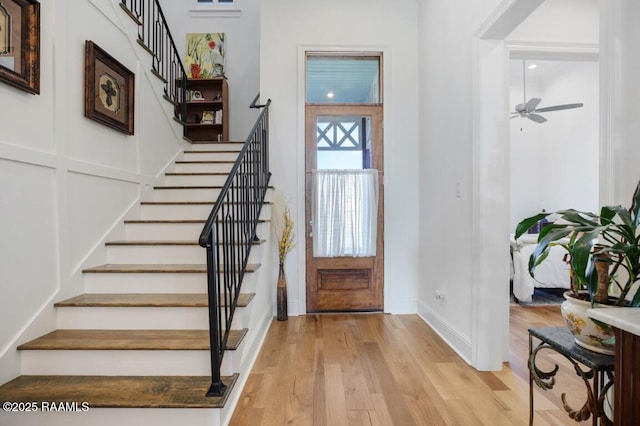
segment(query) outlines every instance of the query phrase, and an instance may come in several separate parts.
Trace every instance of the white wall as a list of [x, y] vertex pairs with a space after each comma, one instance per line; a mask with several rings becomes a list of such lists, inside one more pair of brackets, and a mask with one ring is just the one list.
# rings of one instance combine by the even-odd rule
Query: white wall
[[245, 141], [257, 117], [257, 112], [248, 108], [259, 91], [260, 45], [259, 35], [260, 25], [260, 0], [235, 0], [242, 13], [237, 16], [219, 15], [207, 13], [190, 12], [189, 8], [191, 0], [160, 0], [160, 2], [179, 52], [183, 61], [186, 44], [186, 34], [214, 32], [225, 33], [226, 56], [225, 61], [225, 73], [228, 79], [229, 89], [229, 111], [230, 139]]
[[[550, 211], [569, 208], [597, 212], [599, 208], [599, 98], [598, 62], [586, 61], [551, 61], [531, 60], [526, 63], [536, 63], [538, 68], [526, 71], [527, 98], [540, 97], [542, 101], [538, 108], [569, 103], [585, 103], [583, 108], [543, 113], [548, 122], [539, 124], [525, 118], [513, 118], [510, 123], [511, 205], [511, 231], [524, 218], [538, 213], [543, 209]], [[522, 60], [511, 60], [511, 93], [510, 100], [511, 112], [516, 104], [523, 102]]]
[[608, 95], [607, 101], [610, 108], [609, 116], [610, 124], [603, 132], [603, 137], [610, 139], [610, 150], [602, 155], [610, 161], [610, 188], [606, 192], [609, 196], [606, 204], [620, 204], [626, 207], [630, 205], [632, 195], [640, 177], [640, 169], [637, 162], [640, 157], [640, 144], [637, 139], [640, 134], [640, 121], [637, 116], [637, 104], [640, 97], [640, 53], [637, 48], [637, 42], [640, 38], [640, 28], [637, 24], [640, 20], [640, 3], [635, 0], [603, 0], [601, 4], [602, 12], [602, 60], [606, 66], [600, 71], [607, 79], [603, 81], [603, 96]]
[[[419, 4], [420, 36], [420, 208], [420, 264], [419, 313], [464, 357], [479, 369], [501, 369], [508, 314], [508, 251], [509, 214], [508, 83], [507, 50], [501, 40], [478, 40], [483, 28], [488, 29], [495, 18], [510, 9], [517, 1], [471, 1], [421, 0]], [[555, 34], [546, 41], [556, 41], [556, 34], [563, 34], [576, 11], [566, 10], [562, 19], [548, 20], [542, 27], [545, 34]], [[445, 294], [444, 299], [436, 299], [437, 290]], [[533, 40], [527, 39], [521, 41], [524, 46]], [[514, 19], [512, 28], [519, 24]], [[579, 44], [583, 41], [568, 40]]]
[[304, 50], [325, 50], [382, 51], [384, 56], [384, 79], [385, 231], [385, 312], [415, 312], [418, 280], [418, 265], [417, 261], [419, 221], [417, 203], [418, 154], [419, 149], [418, 130], [417, 2], [405, 0], [395, 2], [354, 0], [344, 1], [279, 0], [263, 2], [261, 10], [261, 96], [271, 98], [273, 102], [270, 112], [271, 128], [271, 166], [273, 173], [273, 183], [289, 200], [298, 238], [296, 249], [289, 255], [286, 266], [289, 285], [289, 312], [294, 315], [306, 313], [304, 245], [304, 102]]
[[545, 0], [536, 10], [506, 37], [510, 41], [532, 42], [539, 45], [543, 43], [584, 44], [599, 44], [599, 0]]
[[[55, 2], [41, 2], [41, 95], [30, 95], [0, 83], [0, 202], [2, 211], [0, 257], [2, 296], [0, 300], [0, 384], [19, 374], [19, 355], [15, 348], [18, 344], [55, 327], [53, 302], [82, 292], [82, 268], [106, 262], [101, 243], [110, 232], [118, 232], [116, 224], [139, 198], [145, 187], [153, 182], [181, 147], [181, 133], [171, 118], [171, 107], [161, 96], [161, 85], [158, 79], [149, 75], [150, 59], [135, 42], [135, 25], [123, 14], [116, 1], [96, 0], [81, 2], [59, 0]], [[135, 73], [135, 136], [124, 135], [84, 117], [84, 40], [92, 40]]]

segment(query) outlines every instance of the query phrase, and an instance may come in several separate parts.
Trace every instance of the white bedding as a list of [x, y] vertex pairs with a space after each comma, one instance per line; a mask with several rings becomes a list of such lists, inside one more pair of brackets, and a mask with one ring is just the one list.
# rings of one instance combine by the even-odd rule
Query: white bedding
[[535, 269], [535, 279], [531, 277], [528, 270], [528, 266], [530, 255], [535, 250], [538, 234], [528, 234], [523, 236], [516, 242], [513, 235], [511, 237], [512, 262], [513, 294], [518, 300], [524, 302], [531, 302], [534, 288], [570, 288], [569, 275], [569, 265], [564, 262], [563, 258], [566, 252], [564, 248], [557, 246], [551, 248], [548, 258]]

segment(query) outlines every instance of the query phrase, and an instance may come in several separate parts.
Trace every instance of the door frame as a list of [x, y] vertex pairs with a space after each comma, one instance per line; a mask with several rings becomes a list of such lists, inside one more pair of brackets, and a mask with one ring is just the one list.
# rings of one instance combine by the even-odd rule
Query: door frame
[[[505, 42], [506, 37], [545, 0], [508, 0], [497, 7], [490, 16], [475, 32], [472, 41], [473, 166], [472, 185], [473, 214], [472, 249], [472, 275], [478, 279], [476, 285], [472, 286], [471, 305], [472, 312], [471, 351], [470, 364], [481, 371], [500, 370], [508, 355], [509, 317], [508, 287], [502, 283], [508, 282], [508, 247], [503, 238], [508, 235], [510, 174], [494, 166], [506, 160], [508, 152], [509, 106], [507, 66], [510, 52], [514, 47]], [[609, 55], [601, 56], [613, 28], [600, 27], [600, 185], [599, 192], [601, 203], [609, 199], [612, 167], [610, 151], [611, 122], [609, 117], [610, 97], [613, 93], [610, 70], [615, 69], [615, 64]], [[612, 7], [608, 5], [599, 10], [606, 17]], [[605, 22], [601, 14], [601, 23]]]
[[[392, 129], [390, 117], [392, 113], [391, 93], [385, 91], [385, 87], [391, 87], [390, 74], [390, 52], [388, 46], [376, 45], [333, 45], [299, 44], [297, 54], [297, 92], [296, 97], [297, 113], [295, 119], [297, 126], [296, 134], [299, 142], [296, 155], [298, 164], [305, 165], [305, 149], [304, 140], [305, 136], [306, 78], [306, 58], [308, 53], [317, 54], [380, 54], [382, 58], [381, 63], [382, 82], [381, 87], [381, 98], [383, 102], [383, 127], [382, 132], [385, 170], [387, 168], [392, 154], [387, 146]], [[292, 311], [302, 315], [306, 315], [306, 256], [302, 249], [297, 257], [297, 266], [299, 279], [297, 284], [298, 296], [297, 300], [289, 300], [289, 305]], [[296, 190], [299, 200], [304, 200], [306, 192], [305, 183], [305, 167], [298, 167]], [[390, 286], [383, 285], [383, 312], [388, 313], [391, 305]], [[296, 206], [296, 219], [298, 224], [304, 225], [306, 216], [304, 205]], [[388, 256], [385, 256], [383, 263], [383, 282], [388, 282]], [[388, 205], [385, 205], [383, 210], [384, 216], [384, 229], [389, 229], [389, 222]], [[380, 184], [388, 187], [389, 178], [385, 173], [381, 178]], [[304, 227], [298, 232], [304, 232]], [[288, 195], [284, 194], [286, 200]]]

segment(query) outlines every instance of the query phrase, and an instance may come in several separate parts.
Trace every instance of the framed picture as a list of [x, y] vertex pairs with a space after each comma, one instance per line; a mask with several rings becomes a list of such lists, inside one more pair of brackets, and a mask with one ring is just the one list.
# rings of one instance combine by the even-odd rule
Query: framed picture
[[92, 41], [87, 40], [85, 44], [85, 116], [114, 129], [130, 135], [134, 135], [134, 85], [135, 75]]
[[214, 112], [212, 111], [203, 111], [202, 113], [202, 117], [201, 124], [213, 124], [214, 122]]
[[186, 35], [186, 45], [185, 66], [188, 78], [195, 79], [209, 79], [224, 76], [225, 72], [225, 58], [226, 54], [225, 39], [225, 33], [190, 33]]
[[35, 0], [8, 0], [0, 2], [0, 80], [8, 84], [32, 94], [39, 94], [40, 86], [40, 3]]

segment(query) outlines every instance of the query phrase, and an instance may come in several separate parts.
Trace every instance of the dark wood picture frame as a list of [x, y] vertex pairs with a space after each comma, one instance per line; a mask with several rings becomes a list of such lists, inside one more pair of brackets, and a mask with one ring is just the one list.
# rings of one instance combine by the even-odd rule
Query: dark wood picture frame
[[134, 108], [135, 74], [128, 69], [90, 40], [86, 40], [85, 45], [85, 116], [114, 129], [130, 135], [134, 135]]
[[[0, 81], [32, 94], [39, 94], [40, 88], [40, 3], [35, 0], [4, 0], [0, 7]], [[9, 61], [13, 64], [11, 67], [7, 66]]]

